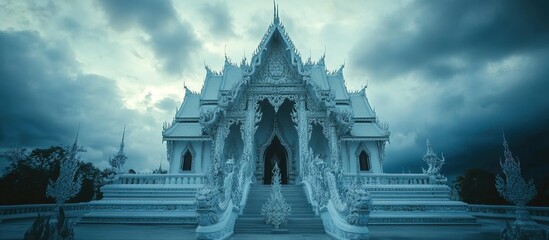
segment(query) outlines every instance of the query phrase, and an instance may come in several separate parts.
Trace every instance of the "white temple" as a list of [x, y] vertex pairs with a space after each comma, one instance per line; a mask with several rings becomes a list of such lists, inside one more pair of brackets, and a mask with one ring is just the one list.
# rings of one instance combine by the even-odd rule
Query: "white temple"
[[194, 92], [186, 88], [183, 102], [178, 110], [172, 123], [165, 125], [162, 134], [167, 147], [168, 174], [120, 174], [115, 182], [102, 188], [104, 199], [92, 203], [93, 210], [82, 219], [82, 223], [110, 222], [115, 223], [165, 223], [197, 225], [197, 237], [201, 239], [223, 238], [235, 233], [250, 231], [262, 232], [272, 229], [259, 217], [259, 207], [267, 201], [275, 161], [280, 168], [282, 194], [293, 208], [287, 224], [279, 226], [293, 233], [306, 232], [325, 232], [335, 238], [368, 238], [367, 224], [472, 224], [477, 220], [468, 213], [465, 203], [450, 200], [450, 189], [440, 171], [444, 158], [439, 158], [431, 149], [430, 144], [424, 158], [429, 169], [417, 174], [389, 174], [383, 172], [384, 148], [391, 135], [386, 124], [380, 124], [366, 96], [365, 89], [350, 93], [345, 86], [344, 66], [331, 72], [325, 68], [324, 57], [315, 62], [310, 59], [303, 61], [281, 22], [275, 7], [273, 20], [249, 62], [233, 63], [226, 56], [223, 70], [216, 72], [207, 67], [203, 86], [200, 92]]

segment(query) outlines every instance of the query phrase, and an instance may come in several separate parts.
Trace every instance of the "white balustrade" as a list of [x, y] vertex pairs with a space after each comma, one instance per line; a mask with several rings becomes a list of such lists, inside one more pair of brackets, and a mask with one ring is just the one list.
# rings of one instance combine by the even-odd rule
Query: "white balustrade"
[[[8, 205], [0, 206], [0, 214], [2, 217], [6, 217], [10, 215], [26, 214], [35, 213], [52, 213], [56, 208], [56, 204], [30, 204], [26, 205]], [[63, 204], [63, 208], [66, 212], [73, 211], [80, 211], [89, 210], [89, 205], [86, 201], [86, 203], [73, 203]]]
[[353, 184], [355, 180], [358, 176], [359, 183], [362, 185], [430, 185], [434, 184], [431, 179], [429, 175], [425, 174], [366, 174], [362, 175], [350, 174], [344, 174], [344, 182], [348, 184]]
[[201, 174], [120, 174], [118, 180], [117, 184], [203, 184], [205, 179], [205, 175]]
[[[514, 218], [516, 213], [516, 206], [512, 205], [485, 205], [469, 204], [468, 208], [472, 215], [476, 216], [503, 217], [509, 217]], [[542, 220], [549, 221], [549, 207], [543, 207], [529, 206], [525, 208], [529, 211], [530, 216], [537, 220]]]

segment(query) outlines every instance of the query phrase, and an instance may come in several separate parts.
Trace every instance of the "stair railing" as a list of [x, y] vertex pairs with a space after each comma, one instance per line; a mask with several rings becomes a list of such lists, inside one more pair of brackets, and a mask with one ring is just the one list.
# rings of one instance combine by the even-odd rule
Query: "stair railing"
[[221, 174], [213, 166], [210, 172], [212, 177], [203, 188], [198, 191], [196, 201], [198, 226], [196, 230], [198, 239], [223, 239], [228, 237], [233, 234], [235, 221], [245, 204], [249, 190], [252, 175], [248, 166], [249, 162], [249, 157], [243, 156], [240, 166], [236, 165], [234, 159], [228, 159], [225, 165], [225, 171], [222, 173], [223, 177], [221, 182], [219, 177]]
[[311, 154], [307, 154], [308, 160], [307, 175], [303, 181], [309, 202], [315, 207], [315, 212], [321, 216], [326, 232], [336, 239], [366, 239], [370, 236], [367, 226], [371, 205], [371, 199], [368, 193], [363, 189], [361, 185], [356, 183], [348, 187], [342, 184], [338, 185], [336, 174], [339, 174], [331, 168], [318, 156], [313, 159]]

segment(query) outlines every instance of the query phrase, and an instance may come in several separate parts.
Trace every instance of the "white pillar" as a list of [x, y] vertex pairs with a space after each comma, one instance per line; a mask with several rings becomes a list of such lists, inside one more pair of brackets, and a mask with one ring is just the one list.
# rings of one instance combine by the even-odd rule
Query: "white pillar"
[[307, 160], [308, 144], [309, 137], [306, 111], [305, 101], [304, 97], [300, 97], [298, 101], [297, 107], [298, 117], [298, 124], [299, 146], [299, 179], [303, 179], [305, 176], [305, 171], [306, 167], [305, 165]]
[[336, 167], [340, 170], [341, 170], [341, 165], [339, 149], [339, 141], [337, 137], [337, 131], [336, 127], [334, 123], [330, 121], [326, 124], [328, 128], [329, 142], [330, 146], [331, 160], [332, 165]]
[[253, 179], [254, 159], [253, 149], [254, 147], [255, 124], [256, 103], [253, 99], [249, 99], [248, 102], [245, 121], [242, 127], [244, 128], [243, 131], [244, 134], [243, 139], [244, 143], [243, 156], [244, 162], [242, 163], [247, 165], [246, 173], [250, 179]]

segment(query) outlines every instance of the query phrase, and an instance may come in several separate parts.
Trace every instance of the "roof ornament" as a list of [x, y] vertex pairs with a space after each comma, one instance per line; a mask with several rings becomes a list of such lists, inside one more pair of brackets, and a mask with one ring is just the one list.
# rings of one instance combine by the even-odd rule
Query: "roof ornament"
[[207, 66], [205, 62], [204, 65], [206, 71], [206, 75], [211, 75], [213, 73], [211, 69], [208, 65]]
[[359, 92], [361, 95], [365, 95], [367, 93], [365, 92], [368, 84], [368, 82], [366, 82], [366, 83], [361, 89]]
[[230, 63], [230, 61], [227, 55], [226, 50], [226, 43], [224, 46], [224, 50], [225, 64], [226, 65]]
[[325, 66], [325, 53], [324, 53], [317, 62], [317, 65], [324, 66]]
[[279, 24], [280, 23], [278, 11], [278, 4], [276, 4], [276, 0], [273, 0], [273, 8], [274, 6], [273, 13], [273, 21], [275, 24]]
[[339, 68], [339, 69], [335, 71], [336, 73], [342, 76], [343, 74], [343, 70], [345, 66], [345, 63], [343, 63]]
[[245, 51], [244, 52], [240, 65], [241, 68], [246, 67], [248, 67], [247, 59]]

